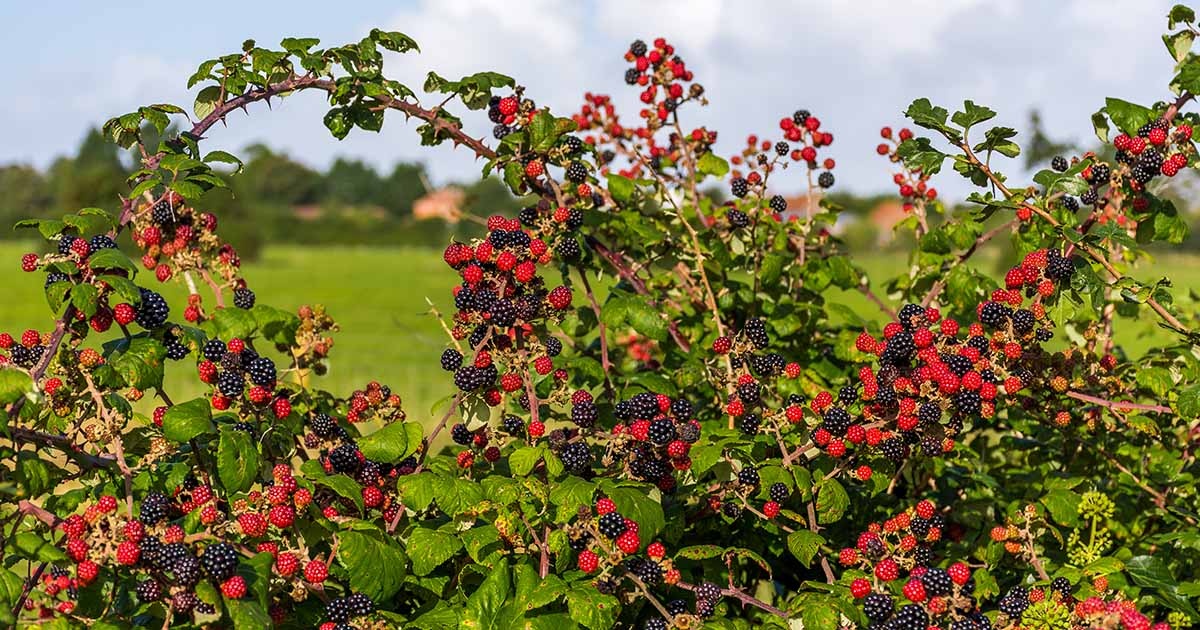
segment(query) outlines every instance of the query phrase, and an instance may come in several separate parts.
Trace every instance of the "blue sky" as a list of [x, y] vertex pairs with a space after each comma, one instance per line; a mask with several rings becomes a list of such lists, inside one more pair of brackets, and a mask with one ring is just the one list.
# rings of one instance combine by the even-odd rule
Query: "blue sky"
[[[1024, 130], [1029, 109], [1037, 107], [1054, 135], [1085, 140], [1092, 134], [1088, 118], [1109, 95], [1147, 102], [1168, 98], [1171, 62], [1159, 40], [1171, 1], [1038, 0], [866, 0], [821, 2], [761, 0], [605, 0], [601, 2], [461, 0], [274, 2], [211, 0], [202, 4], [111, 2], [0, 3], [1, 50], [11, 66], [6, 97], [0, 100], [0, 163], [23, 162], [44, 166], [55, 156], [72, 150], [87, 127], [150, 102], [174, 102], [191, 109], [186, 79], [201, 60], [237, 50], [246, 38], [271, 46], [286, 36], [316, 36], [328, 45], [357, 40], [373, 26], [404, 32], [418, 40], [423, 53], [389, 58], [390, 72], [419, 92], [426, 69], [451, 78], [486, 69], [513, 75], [537, 101], [564, 115], [578, 106], [585, 89], [612, 94], [630, 118], [636, 115], [635, 94], [622, 84], [622, 53], [633, 38], [668, 37], [707, 89], [712, 105], [689, 114], [691, 124], [705, 124], [722, 132], [719, 148], [726, 154], [739, 148], [747, 133], [775, 131], [779, 116], [801, 107], [812, 110], [836, 136], [830, 155], [838, 159], [839, 184], [857, 191], [889, 190], [890, 166], [872, 153], [881, 124], [901, 125], [905, 105], [920, 95], [951, 108], [967, 97], [1001, 112], [998, 122]], [[412, 128], [395, 115], [378, 134], [356, 132], [343, 142], [335, 141], [320, 124], [323, 103], [317, 95], [300, 95], [247, 117], [237, 113], [213, 133], [207, 146], [236, 151], [260, 139], [304, 162], [323, 167], [338, 156], [359, 157], [384, 167], [398, 160], [424, 160], [437, 180], [473, 177], [479, 170], [467, 152], [418, 147]], [[946, 192], [966, 191], [956, 174], [948, 173], [937, 183]], [[471, 129], [482, 136], [489, 127], [482, 120]]]

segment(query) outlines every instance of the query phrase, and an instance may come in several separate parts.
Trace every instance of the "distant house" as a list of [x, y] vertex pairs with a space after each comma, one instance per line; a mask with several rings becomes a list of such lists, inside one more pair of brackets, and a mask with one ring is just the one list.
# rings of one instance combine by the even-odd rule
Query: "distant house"
[[461, 215], [463, 203], [465, 199], [465, 192], [457, 187], [445, 187], [428, 193], [415, 201], [412, 208], [412, 215], [418, 220], [440, 219], [452, 223], [457, 223]]

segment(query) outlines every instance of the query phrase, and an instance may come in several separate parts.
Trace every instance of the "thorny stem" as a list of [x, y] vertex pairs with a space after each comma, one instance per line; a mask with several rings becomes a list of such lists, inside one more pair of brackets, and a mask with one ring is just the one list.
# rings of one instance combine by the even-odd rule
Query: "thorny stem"
[[599, 304], [587, 277], [587, 270], [580, 268], [579, 274], [587, 296], [598, 323], [598, 329], [601, 351], [601, 363], [604, 375], [606, 392], [611, 396], [614, 392], [610, 373], [612, 365], [610, 360], [608, 342], [607, 327], [602, 318]]
[[1087, 402], [1118, 411], [1131, 411], [1136, 410], [1149, 411], [1158, 413], [1171, 414], [1176, 413], [1170, 407], [1158, 405], [1152, 405], [1129, 402], [1108, 400], [1076, 391], [1068, 391], [1065, 396]]
[[[619, 257], [596, 239], [587, 237], [587, 244], [611, 265], [615, 268], [619, 275], [631, 284], [639, 295], [649, 296], [649, 292], [645, 283], [634, 271], [621, 261]], [[672, 319], [668, 323], [668, 331], [678, 347], [687, 354], [691, 349], [690, 344], [679, 332], [676, 322]]]
[[964, 263], [983, 245], [997, 236], [1010, 230], [1020, 222], [1014, 218], [982, 234], [948, 266], [941, 271], [938, 279], [925, 297], [921, 300], [921, 306], [928, 307], [945, 288], [949, 272]]
[[[768, 613], [785, 620], [790, 618], [790, 615], [785, 611], [764, 602], [750, 595], [739, 589], [733, 588], [721, 588], [721, 594], [736, 599], [744, 605], [749, 605], [754, 606]], [[676, 586], [685, 590], [696, 591], [698, 587], [695, 585], [683, 582], [678, 582]]]
[[[818, 524], [815, 506], [816, 499], [807, 503], [808, 527], [814, 533], [819, 533], [820, 528]], [[833, 584], [836, 580], [827, 558], [821, 553], [820, 561], [827, 583]]]

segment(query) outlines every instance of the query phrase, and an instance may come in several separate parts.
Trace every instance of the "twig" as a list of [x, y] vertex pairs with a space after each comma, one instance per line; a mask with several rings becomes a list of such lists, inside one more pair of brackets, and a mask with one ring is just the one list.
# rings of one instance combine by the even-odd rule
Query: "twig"
[[610, 361], [607, 334], [607, 328], [602, 318], [600, 307], [587, 277], [587, 271], [580, 267], [579, 274], [591, 306], [598, 323], [598, 328], [601, 350], [601, 363], [604, 374], [606, 392], [611, 396], [613, 392], [610, 372], [612, 366]]
[[[739, 601], [744, 605], [749, 605], [754, 606], [768, 613], [786, 620], [791, 616], [785, 611], [760, 600], [750, 595], [739, 589], [733, 588], [721, 588], [721, 595], [731, 597]], [[695, 585], [683, 582], [678, 582], [676, 586], [683, 589], [695, 592], [699, 588]]]
[[1174, 410], [1167, 406], [1143, 404], [1130, 402], [1108, 400], [1073, 390], [1065, 392], [1068, 397], [1098, 405], [1119, 411], [1124, 411], [1126, 412], [1136, 410], [1148, 411], [1167, 414], [1175, 414]]

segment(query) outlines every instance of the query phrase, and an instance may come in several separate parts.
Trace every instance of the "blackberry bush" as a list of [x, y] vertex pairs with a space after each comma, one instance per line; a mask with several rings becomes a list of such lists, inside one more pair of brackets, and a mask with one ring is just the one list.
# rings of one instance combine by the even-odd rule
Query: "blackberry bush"
[[[905, 111], [913, 127], [882, 127], [876, 153], [891, 164], [911, 257], [889, 277], [869, 277], [835, 233], [843, 209], [824, 196], [835, 183], [834, 134], [818, 112], [790, 107], [726, 156], [716, 130], [692, 122], [711, 97], [686, 54], [661, 37], [635, 41], [622, 53], [624, 82], [642, 106], [624, 119], [615, 99], [593, 91], [570, 116], [556, 116], [513, 78], [487, 71], [459, 78], [427, 73], [423, 97], [388, 76], [387, 58], [417, 48], [404, 34], [375, 30], [345, 47], [292, 38], [204, 61], [189, 82], [198, 88], [193, 113], [161, 103], [109, 120], [104, 135], [141, 157], [129, 190], [109, 207], [20, 223], [48, 240], [18, 263], [43, 286], [55, 321], [45, 329], [0, 333], [0, 401], [5, 407], [3, 537], [0, 613], [6, 625], [235, 627], [636, 627], [1105, 628], [1189, 627], [1199, 622], [1195, 419], [1200, 412], [1196, 297], [1132, 270], [1148, 243], [1179, 244], [1189, 234], [1175, 178], [1195, 163], [1193, 95], [1200, 90], [1194, 13], [1176, 6], [1165, 38], [1178, 74], [1152, 107], [1110, 98], [1092, 119], [1104, 150], [1054, 157], [1027, 182], [1000, 173], [1021, 150], [1015, 130], [988, 124], [997, 112], [968, 100], [955, 111], [918, 98]], [[378, 131], [390, 113], [416, 119], [421, 143], [469, 150], [523, 202], [518, 216], [481, 216], [474, 236], [437, 245], [454, 277], [443, 352], [427, 368], [444, 370], [447, 396], [432, 417], [409, 417], [397, 389], [372, 380], [353, 392], [323, 391], [338, 324], [317, 304], [260, 304], [205, 195], [241, 164], [233, 154], [200, 148], [230, 113], [302, 91], [320, 91], [330, 103], [322, 122], [340, 140], [356, 128]], [[188, 400], [163, 388], [164, 358], [185, 362], [201, 394]], [[1155, 347], [1133, 357], [1113, 332], [1139, 319]], [[943, 201], [934, 180], [961, 175], [980, 189], [956, 205]], [[170, 305], [154, 284], [186, 285], [187, 299]], [[831, 290], [862, 292], [868, 309], [848, 309]], [[463, 124], [492, 129], [496, 143], [466, 132]]]

